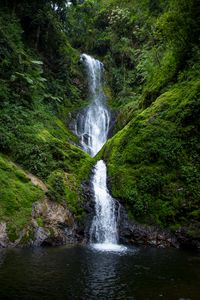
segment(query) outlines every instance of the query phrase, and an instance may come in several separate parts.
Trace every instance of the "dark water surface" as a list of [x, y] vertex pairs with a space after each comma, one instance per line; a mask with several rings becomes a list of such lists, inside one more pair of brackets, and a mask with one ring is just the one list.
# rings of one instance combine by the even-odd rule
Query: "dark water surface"
[[191, 252], [180, 250], [170, 249], [133, 248], [125, 253], [100, 252], [88, 247], [62, 247], [56, 248], [18, 249], [0, 250], [0, 299], [53, 299], [57, 300], [64, 299], [70, 300], [77, 299], [95, 299], [102, 300], [106, 299], [113, 300], [124, 299], [149, 300], [162, 299], [172, 300], [187, 299], [196, 300], [200, 299], [200, 260], [198, 252]]

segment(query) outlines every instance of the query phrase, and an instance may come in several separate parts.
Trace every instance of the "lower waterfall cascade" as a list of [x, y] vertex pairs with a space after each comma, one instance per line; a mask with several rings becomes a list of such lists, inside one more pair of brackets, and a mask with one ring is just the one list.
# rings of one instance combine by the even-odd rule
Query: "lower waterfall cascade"
[[[105, 104], [106, 100], [102, 85], [103, 75], [103, 64], [97, 60], [86, 54], [81, 54], [81, 60], [85, 67], [87, 74], [89, 89], [89, 94], [91, 99], [91, 103], [82, 114], [78, 114], [77, 119], [75, 133], [79, 137], [82, 148], [93, 157], [99, 152], [107, 140], [110, 123], [110, 113]], [[94, 193], [95, 207], [95, 213], [90, 230], [90, 242], [93, 247], [100, 250], [115, 251], [120, 251], [125, 249], [125, 247], [118, 245], [118, 225], [117, 223], [119, 212], [116, 206], [116, 200], [112, 198], [107, 188], [107, 170], [105, 161], [101, 160], [96, 163], [94, 170], [94, 175], [92, 179], [92, 185]]]
[[91, 241], [95, 240], [98, 244], [117, 244], [118, 240], [117, 222], [116, 217], [116, 208], [115, 201], [110, 195], [107, 189], [106, 182], [106, 166], [102, 159], [96, 163], [95, 172], [93, 178], [93, 187], [95, 199], [95, 206], [96, 214], [93, 219], [92, 225], [90, 231], [90, 237]]

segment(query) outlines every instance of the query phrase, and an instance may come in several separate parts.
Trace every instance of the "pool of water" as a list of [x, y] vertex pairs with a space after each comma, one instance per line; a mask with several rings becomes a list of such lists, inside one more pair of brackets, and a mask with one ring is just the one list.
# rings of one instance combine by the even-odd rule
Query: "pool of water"
[[200, 299], [200, 260], [199, 253], [173, 249], [131, 248], [126, 248], [126, 251], [108, 251], [92, 247], [73, 246], [73, 247], [47, 248], [0, 250], [0, 299], [41, 299], [56, 300], [65, 299], [74, 300], [72, 299], [125, 300], [149, 300], [163, 299], [172, 300], [187, 299], [196, 300]]

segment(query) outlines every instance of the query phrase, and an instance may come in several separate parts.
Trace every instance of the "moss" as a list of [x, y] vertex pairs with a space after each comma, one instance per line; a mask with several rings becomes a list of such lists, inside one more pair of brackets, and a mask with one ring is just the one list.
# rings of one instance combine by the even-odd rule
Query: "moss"
[[61, 202], [65, 200], [65, 186], [64, 179], [65, 175], [63, 171], [55, 171], [49, 176], [48, 180], [49, 190], [49, 194], [50, 198], [54, 200], [54, 201]]
[[37, 223], [39, 227], [44, 227], [44, 221], [42, 217], [38, 217], [36, 220]]
[[[79, 140], [69, 129], [70, 113], [79, 110], [88, 104], [85, 76], [78, 63], [80, 55], [79, 51], [72, 47], [64, 29], [65, 25], [71, 18], [65, 19], [65, 9], [62, 16], [52, 9], [51, 3], [35, 3], [33, 8], [31, 3], [27, 4], [24, 10], [21, 5], [14, 6], [4, 1], [4, 7], [0, 8], [0, 41], [1, 45], [0, 56], [0, 120], [0, 153], [5, 155], [0, 161], [0, 218], [8, 223], [8, 231], [10, 238], [14, 240], [22, 228], [30, 221], [32, 204], [43, 198], [44, 194], [41, 190], [33, 186], [23, 170], [19, 166], [37, 176], [45, 182], [49, 183], [50, 195], [56, 201], [65, 201], [76, 216], [83, 214], [81, 195], [81, 182], [89, 179], [90, 171], [94, 161], [77, 146]], [[40, 31], [38, 41], [34, 41], [37, 35], [35, 22], [40, 26]], [[38, 10], [42, 19], [38, 18]], [[48, 31], [45, 25], [48, 24]], [[37, 220], [42, 225], [41, 220]], [[16, 165], [9, 161], [12, 160]], [[51, 32], [50, 36], [47, 31]]]
[[[22, 110], [14, 106], [10, 106], [3, 109], [0, 114], [2, 118], [2, 125], [0, 129], [2, 133], [0, 141], [0, 147], [2, 141], [2, 148], [9, 150], [10, 154], [14, 160], [21, 164], [28, 170], [34, 174], [44, 179], [53, 171], [60, 168], [68, 172], [76, 174], [81, 181], [87, 175], [93, 160], [79, 148], [70, 143], [74, 143], [77, 139], [67, 128], [61, 120], [45, 111], [45, 106], [40, 106], [39, 110], [35, 110], [34, 113], [28, 109]], [[12, 114], [12, 118], [7, 116]]]
[[192, 228], [194, 229], [189, 229], [187, 233], [189, 237], [196, 238], [198, 238], [199, 240], [200, 236], [200, 228]]
[[114, 197], [120, 198], [127, 206], [130, 213], [139, 221], [154, 224], [158, 224], [164, 227], [176, 227], [176, 224], [183, 225], [188, 224], [198, 216], [198, 210], [200, 196], [199, 183], [199, 145], [198, 141], [199, 133], [199, 118], [195, 116], [198, 111], [200, 87], [199, 86], [200, 80], [196, 79], [190, 82], [180, 83], [175, 85], [165, 93], [160, 96], [151, 106], [138, 114], [120, 131], [105, 145], [102, 154], [107, 163], [111, 186]]
[[13, 242], [18, 239], [19, 236], [18, 235], [19, 232], [18, 232], [17, 228], [12, 226], [12, 225], [9, 224], [7, 227], [7, 233], [8, 239], [12, 242]]
[[0, 156], [0, 184], [1, 188], [0, 195], [0, 220], [7, 222], [8, 234], [9, 238], [14, 241], [19, 233], [30, 221], [32, 208], [32, 204], [37, 201], [41, 200], [44, 196], [44, 192], [38, 188], [32, 185], [30, 181], [27, 177], [24, 171], [17, 166], [4, 156]]
[[27, 245], [30, 241], [34, 239], [34, 232], [33, 228], [27, 226], [26, 229], [26, 230], [20, 241], [20, 245], [24, 246], [23, 245], [27, 246]]
[[54, 201], [62, 203], [66, 203], [68, 208], [69, 208], [76, 218], [79, 218], [84, 215], [83, 204], [82, 191], [80, 185], [80, 183], [74, 175], [69, 173], [65, 173], [65, 172], [61, 170], [57, 170], [50, 174], [49, 178], [48, 179], [49, 193], [48, 194], [50, 198]]
[[[48, 183], [52, 200], [66, 202], [76, 216], [82, 215], [81, 182], [88, 179], [92, 165], [102, 156], [108, 162], [108, 170], [113, 194], [124, 201], [130, 215], [144, 222], [159, 224], [164, 227], [183, 225], [198, 218], [198, 206], [200, 197], [199, 182], [199, 91], [200, 87], [199, 76], [199, 20], [197, 16], [198, 7], [195, 1], [166, 1], [158, 1], [152, 4], [147, 1], [114, 1], [88, 1], [65, 10], [61, 14], [52, 9], [51, 3], [34, 2], [34, 9], [30, 1], [25, 7], [4, 1], [4, 9], [0, 10], [1, 67], [0, 72], [0, 151], [22, 166]], [[117, 118], [113, 132], [117, 133], [105, 146], [95, 159], [91, 158], [75, 145], [79, 140], [68, 130], [69, 113], [74, 112], [87, 105], [86, 81], [79, 65], [79, 49], [100, 55], [106, 67], [106, 82], [105, 90], [109, 105], [116, 112]], [[8, 221], [10, 235], [15, 238], [16, 228], [22, 228], [27, 221], [32, 203], [40, 198], [41, 191], [33, 187], [21, 169], [8, 161], [4, 156], [1, 162], [1, 179], [2, 187], [0, 216]], [[38, 33], [36, 24], [40, 27], [39, 39], [34, 41]]]

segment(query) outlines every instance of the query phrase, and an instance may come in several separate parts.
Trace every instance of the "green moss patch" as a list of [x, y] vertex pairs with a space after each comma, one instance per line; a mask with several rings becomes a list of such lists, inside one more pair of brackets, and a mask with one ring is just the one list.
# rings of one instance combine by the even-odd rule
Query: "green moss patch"
[[32, 204], [37, 201], [42, 200], [44, 196], [44, 192], [38, 188], [32, 185], [30, 181], [26, 176], [25, 172], [17, 166], [4, 156], [0, 156], [0, 188], [1, 186], [0, 195], [0, 220], [6, 222], [8, 227], [8, 235], [11, 240], [15, 240], [17, 238], [17, 234], [30, 222], [32, 208]]
[[200, 83], [198, 79], [190, 82], [181, 83], [176, 85], [167, 92], [163, 94], [148, 108], [144, 110], [132, 119], [125, 128], [117, 133], [106, 145], [104, 149], [103, 156], [107, 161], [109, 174], [112, 190], [114, 196], [121, 199], [126, 205], [132, 216], [141, 222], [145, 222], [153, 224], [158, 224], [164, 227], [189, 224], [193, 220], [197, 220], [200, 195], [200, 181], [199, 177], [200, 171], [199, 131], [200, 125], [198, 116], [200, 104]]

